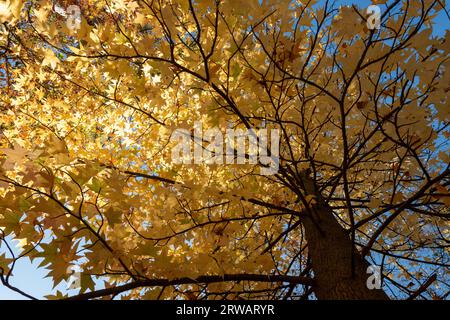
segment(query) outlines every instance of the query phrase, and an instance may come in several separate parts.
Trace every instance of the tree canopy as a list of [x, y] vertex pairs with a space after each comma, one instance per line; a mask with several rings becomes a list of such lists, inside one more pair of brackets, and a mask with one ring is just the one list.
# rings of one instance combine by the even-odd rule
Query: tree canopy
[[[56, 285], [69, 279], [71, 265], [81, 267], [79, 294], [70, 298], [180, 299], [447, 299], [449, 290], [449, 181], [449, 31], [436, 33], [435, 16], [448, 15], [444, 1], [374, 0], [381, 10], [380, 28], [369, 28], [366, 7], [337, 5], [332, 1], [288, 0], [91, 0], [28, 1], [10, 0], [0, 2], [0, 93], [0, 278], [3, 285], [32, 298], [25, 288], [14, 287], [14, 267], [19, 259], [36, 259]], [[262, 163], [181, 163], [173, 161], [171, 133], [180, 128], [192, 132], [197, 121], [206, 129], [279, 130], [279, 169], [272, 175], [261, 174]], [[367, 288], [370, 265], [380, 268], [382, 288]], [[192, 139], [193, 144], [207, 149], [211, 141]], [[56, 292], [48, 298], [69, 298], [66, 292]], [[18, 240], [20, 251], [13, 249], [12, 239]]]

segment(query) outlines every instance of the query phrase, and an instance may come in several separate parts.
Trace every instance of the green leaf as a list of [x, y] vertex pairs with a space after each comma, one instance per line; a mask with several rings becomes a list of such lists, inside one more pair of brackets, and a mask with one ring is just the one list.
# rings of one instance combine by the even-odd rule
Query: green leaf
[[232, 77], [235, 79], [239, 76], [242, 70], [242, 69], [238, 63], [237, 63], [235, 64], [234, 64], [232, 72]]

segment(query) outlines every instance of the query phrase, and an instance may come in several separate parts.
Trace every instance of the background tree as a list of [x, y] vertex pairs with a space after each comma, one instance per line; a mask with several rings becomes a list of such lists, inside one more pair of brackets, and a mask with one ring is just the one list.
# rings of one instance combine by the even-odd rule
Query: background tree
[[[436, 14], [448, 14], [442, 1], [373, 1], [381, 7], [381, 29], [368, 30], [366, 8], [337, 6], [331, 1], [156, 0], [40, 1], [9, 0], [1, 3], [0, 64], [0, 108], [2, 152], [0, 186], [0, 222], [1, 232], [0, 278], [3, 284], [31, 298], [25, 291], [10, 284], [18, 259], [38, 259], [56, 285], [69, 277], [68, 268], [78, 264], [83, 270], [78, 298], [169, 299], [248, 299], [332, 299], [447, 298], [449, 290], [449, 158], [448, 151], [449, 31], [442, 38], [433, 35]], [[171, 134], [177, 128], [192, 129], [195, 121], [201, 121], [203, 128], [280, 129], [280, 170], [274, 175], [260, 175], [261, 164], [173, 164]], [[367, 267], [372, 264], [381, 267], [383, 288], [369, 290]], [[80, 26], [73, 12], [58, 13], [55, 6], [65, 9], [72, 4], [80, 6]], [[19, 255], [10, 244], [14, 237], [22, 245]], [[209, 141], [194, 141], [206, 148]], [[53, 298], [67, 297], [59, 291]], [[102, 280], [106, 289], [97, 288]]]

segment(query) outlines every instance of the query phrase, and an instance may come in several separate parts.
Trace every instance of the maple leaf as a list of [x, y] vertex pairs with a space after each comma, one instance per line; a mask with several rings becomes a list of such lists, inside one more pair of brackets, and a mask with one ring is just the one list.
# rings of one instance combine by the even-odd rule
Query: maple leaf
[[42, 62], [42, 65], [45, 66], [50, 66], [54, 70], [60, 61], [52, 50], [48, 49], [45, 52], [44, 58]]

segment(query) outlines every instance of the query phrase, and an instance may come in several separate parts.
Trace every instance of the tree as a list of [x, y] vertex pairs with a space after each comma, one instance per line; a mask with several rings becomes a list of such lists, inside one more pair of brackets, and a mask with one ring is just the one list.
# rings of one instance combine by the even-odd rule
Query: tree
[[[8, 1], [1, 5], [0, 64], [0, 107], [2, 155], [0, 174], [1, 283], [31, 298], [12, 284], [14, 266], [19, 259], [38, 259], [56, 285], [69, 278], [71, 265], [82, 268], [79, 294], [70, 298], [176, 299], [249, 299], [377, 299], [402, 298], [446, 299], [449, 291], [449, 107], [449, 32], [438, 35], [434, 17], [447, 13], [443, 1], [373, 1], [381, 9], [380, 28], [373, 27], [365, 7], [333, 5], [331, 1], [300, 0], [296, 1], [190, 0]], [[170, 138], [176, 129], [183, 129], [204, 157], [221, 155], [213, 135], [200, 140], [193, 130], [195, 124], [224, 133], [231, 128], [253, 133], [262, 128], [279, 131], [279, 154], [267, 151], [279, 163], [273, 175], [260, 174], [268, 165], [254, 160], [248, 146], [244, 154], [245, 164], [202, 161], [190, 164], [175, 162], [172, 154], [177, 142]], [[234, 143], [227, 150], [232, 157], [242, 144]], [[10, 240], [18, 238], [21, 249], [18, 254]], [[49, 298], [68, 298], [63, 292]], [[102, 280], [106, 289], [97, 288]]]

